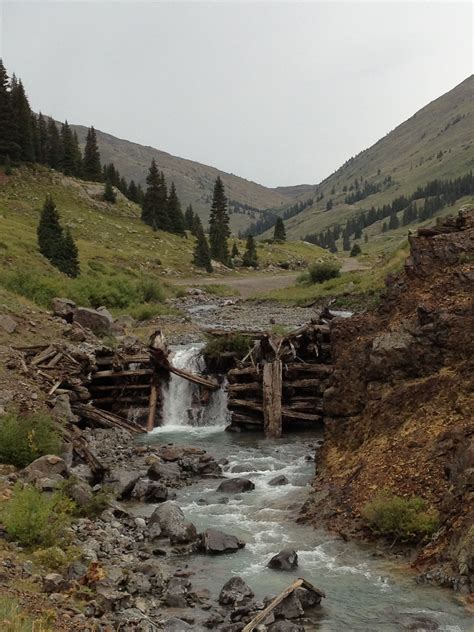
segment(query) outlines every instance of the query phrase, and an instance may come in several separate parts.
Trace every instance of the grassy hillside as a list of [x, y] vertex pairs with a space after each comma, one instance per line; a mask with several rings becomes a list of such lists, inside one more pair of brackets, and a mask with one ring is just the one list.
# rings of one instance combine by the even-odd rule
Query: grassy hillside
[[[299, 195], [299, 186], [294, 192], [274, 190], [245, 179], [193, 161], [177, 157], [149, 146], [144, 146], [117, 138], [101, 131], [97, 131], [97, 138], [103, 163], [113, 162], [123, 176], [128, 180], [133, 179], [143, 185], [152, 159], [154, 157], [160, 169], [164, 172], [168, 183], [174, 180], [181, 203], [185, 206], [191, 203], [202, 219], [207, 221], [216, 176], [220, 175], [224, 183], [228, 199], [253, 208], [231, 213], [231, 229], [236, 233], [260, 217], [259, 210], [286, 205], [293, 195]], [[80, 126], [72, 126], [78, 135], [81, 146], [85, 143], [87, 128]]]
[[[0, 172], [0, 298], [5, 302], [8, 294], [25, 296], [46, 307], [53, 296], [67, 296], [85, 305], [105, 304], [118, 311], [140, 310], [146, 303], [153, 303], [156, 310], [164, 309], [163, 302], [166, 297], [175, 294], [172, 280], [203, 273], [192, 265], [194, 239], [191, 235], [186, 238], [159, 231], [154, 232], [141, 222], [139, 207], [119, 194], [116, 205], [101, 201], [102, 185], [73, 179], [42, 167], [21, 167], [9, 177]], [[79, 249], [81, 276], [71, 280], [57, 271], [37, 250], [36, 229], [42, 205], [47, 194], [52, 194], [60, 213], [62, 224], [70, 227]], [[272, 263], [299, 262], [304, 265], [318, 259], [324, 251], [312, 245], [297, 242], [285, 244], [260, 244], [259, 257], [262, 268]], [[238, 275], [239, 271], [223, 271], [221, 275], [224, 283], [226, 275]], [[244, 242], [239, 242], [239, 249], [243, 251]]]
[[[348, 161], [338, 170], [318, 185], [318, 191], [324, 194], [323, 199], [286, 222], [287, 234], [292, 238], [301, 238], [310, 233], [318, 232], [337, 223], [343, 223], [349, 218], [373, 206], [377, 207], [389, 203], [398, 196], [411, 194], [418, 186], [436, 178], [452, 178], [468, 172], [474, 167], [474, 107], [473, 103], [474, 77], [473, 75], [452, 90], [429, 104], [380, 140], [374, 145]], [[369, 184], [380, 185], [381, 190], [352, 205], [346, 204], [344, 200], [356, 178], [363, 183], [366, 179]], [[333, 203], [332, 209], [326, 212], [326, 204], [330, 198]], [[298, 199], [302, 200], [308, 196], [304, 191]]]

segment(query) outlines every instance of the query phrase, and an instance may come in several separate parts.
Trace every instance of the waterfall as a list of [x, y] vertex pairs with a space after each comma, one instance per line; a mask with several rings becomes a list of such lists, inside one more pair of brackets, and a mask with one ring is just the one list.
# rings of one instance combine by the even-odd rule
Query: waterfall
[[[169, 383], [163, 390], [163, 426], [214, 426], [225, 425], [228, 417], [227, 404], [227, 396], [224, 384], [218, 391], [210, 393], [209, 400], [205, 403], [201, 402], [199, 386], [171, 373]], [[204, 361], [200, 353], [202, 346], [196, 344], [177, 349], [170, 359], [173, 366], [197, 373], [201, 373], [205, 367]]]

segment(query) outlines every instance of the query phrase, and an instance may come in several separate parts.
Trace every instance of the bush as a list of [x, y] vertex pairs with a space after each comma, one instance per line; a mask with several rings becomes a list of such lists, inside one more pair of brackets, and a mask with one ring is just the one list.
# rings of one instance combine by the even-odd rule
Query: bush
[[439, 525], [438, 514], [434, 509], [429, 508], [425, 500], [418, 497], [404, 498], [384, 492], [379, 492], [371, 502], [367, 503], [363, 511], [363, 515], [373, 532], [380, 534], [390, 536], [403, 541], [418, 541], [428, 537], [436, 531]]
[[232, 335], [216, 336], [208, 336], [206, 345], [203, 350], [203, 355], [212, 358], [218, 358], [224, 354], [232, 354], [238, 358], [243, 358], [249, 352], [251, 343], [250, 338], [239, 334], [230, 334]]
[[6, 503], [0, 514], [1, 520], [9, 537], [26, 547], [34, 547], [38, 546], [47, 547], [57, 545], [63, 541], [73, 513], [75, 508], [75, 503], [60, 492], [49, 495], [43, 494], [33, 486], [29, 485], [23, 487], [18, 482], [13, 489], [13, 495]]
[[340, 269], [338, 264], [330, 262], [326, 262], [324, 263], [318, 263], [314, 264], [309, 268], [308, 273], [309, 282], [314, 284], [315, 283], [321, 283], [327, 280], [341, 276], [340, 275]]
[[0, 283], [7, 289], [31, 300], [40, 306], [49, 307], [54, 297], [59, 296], [64, 296], [66, 293], [66, 285], [65, 280], [58, 278], [41, 275], [31, 270], [27, 271], [21, 270], [10, 271], [3, 274], [0, 279]]
[[48, 454], [58, 454], [61, 448], [61, 438], [51, 418], [43, 413], [34, 413], [22, 416], [15, 412], [10, 412], [0, 418], [0, 462], [14, 465], [18, 467], [24, 467], [40, 456]]
[[146, 279], [138, 283], [138, 288], [141, 294], [141, 298], [143, 303], [156, 302], [163, 302], [166, 298], [164, 290], [161, 284], [157, 280], [151, 279]]

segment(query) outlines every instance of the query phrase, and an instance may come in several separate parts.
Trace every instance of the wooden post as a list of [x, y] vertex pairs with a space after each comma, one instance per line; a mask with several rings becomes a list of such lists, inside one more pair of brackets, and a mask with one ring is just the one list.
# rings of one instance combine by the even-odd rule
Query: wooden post
[[149, 407], [148, 417], [147, 422], [147, 432], [151, 432], [155, 426], [155, 421], [157, 402], [158, 390], [158, 386], [153, 383], [150, 390]]
[[282, 361], [277, 359], [272, 362], [263, 363], [263, 400], [264, 428], [265, 436], [269, 438], [277, 438], [281, 437], [282, 431], [282, 417], [281, 410], [282, 388]]

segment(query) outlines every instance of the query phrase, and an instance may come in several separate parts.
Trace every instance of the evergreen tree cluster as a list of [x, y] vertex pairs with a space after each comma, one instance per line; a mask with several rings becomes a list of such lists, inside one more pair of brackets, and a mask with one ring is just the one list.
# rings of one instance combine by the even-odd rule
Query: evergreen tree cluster
[[230, 237], [229, 218], [227, 207], [227, 200], [221, 178], [218, 176], [215, 182], [209, 222], [209, 238], [210, 252], [212, 259], [220, 262], [225, 265], [230, 266], [231, 262], [228, 246], [228, 238]]
[[356, 177], [354, 183], [349, 190], [354, 190], [353, 192], [346, 196], [344, 200], [346, 204], [351, 205], [366, 198], [368, 196], [381, 191], [381, 184], [374, 184], [370, 183], [366, 180], [361, 188], [359, 181]]
[[146, 180], [147, 186], [143, 199], [141, 218], [143, 222], [150, 226], [154, 230], [161, 230], [174, 233], [185, 236], [185, 219], [181, 207], [174, 183], [172, 181], [169, 193], [164, 173], [158, 169], [155, 159], [152, 160]]
[[[403, 226], [418, 221], [423, 221], [429, 219], [438, 211], [447, 205], [453, 205], [458, 199], [474, 193], [474, 178], [472, 172], [454, 179], [444, 180], [436, 179], [417, 189], [410, 197], [400, 196], [396, 198], [390, 203], [376, 209], [373, 205], [370, 210], [348, 220], [343, 229], [339, 223], [319, 233], [305, 235], [304, 240], [335, 252], [337, 251], [336, 242], [342, 234], [343, 242], [343, 250], [350, 251], [350, 237], [361, 239], [363, 229], [378, 221], [388, 219], [382, 226], [382, 232], [397, 229], [400, 225], [399, 213], [403, 211], [401, 222]], [[424, 198], [423, 204], [419, 203]]]
[[273, 239], [276, 241], [278, 241], [282, 242], [286, 241], [286, 232], [283, 220], [280, 216], [275, 223]]
[[246, 248], [243, 256], [242, 263], [243, 266], [256, 268], [258, 265], [258, 257], [257, 253], [256, 244], [253, 235], [248, 235], [246, 242]]
[[300, 213], [307, 208], [313, 205], [314, 199], [311, 197], [304, 201], [296, 203], [289, 207], [280, 215], [277, 215], [273, 210], [267, 210], [264, 215], [260, 219], [253, 223], [246, 229], [239, 232], [239, 237], [244, 238], [250, 235], [259, 235], [263, 233], [274, 226], [279, 217], [280, 217], [284, 220], [290, 219]]
[[76, 277], [80, 274], [80, 269], [78, 257], [78, 251], [72, 236], [68, 228], [64, 230], [60, 223], [60, 217], [52, 197], [48, 196], [45, 201], [41, 214], [39, 223], [37, 229], [37, 239], [40, 252], [44, 256], [57, 268], [65, 274], [71, 277]]

